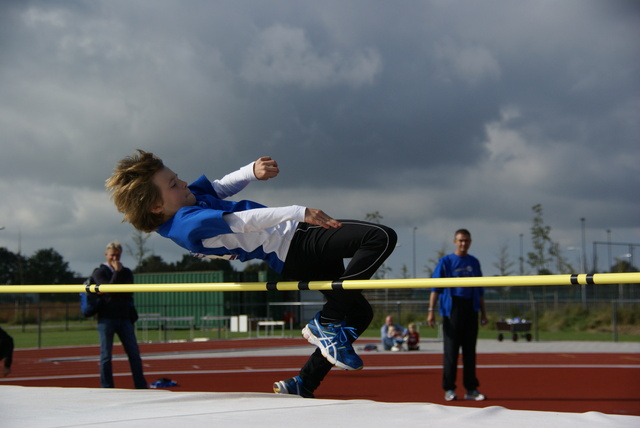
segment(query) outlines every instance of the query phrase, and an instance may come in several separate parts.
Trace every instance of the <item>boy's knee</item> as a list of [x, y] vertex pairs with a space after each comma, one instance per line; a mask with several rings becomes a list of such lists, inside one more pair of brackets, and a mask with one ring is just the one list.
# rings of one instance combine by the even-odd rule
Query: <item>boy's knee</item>
[[386, 248], [391, 251], [395, 248], [397, 241], [397, 235], [395, 231], [391, 228], [386, 226], [380, 225], [380, 230], [379, 228], [377, 234], [379, 237], [380, 241], [385, 243]]
[[395, 231], [391, 228], [385, 226], [386, 233], [388, 234], [390, 242], [391, 242], [394, 247], [397, 242], [397, 235]]

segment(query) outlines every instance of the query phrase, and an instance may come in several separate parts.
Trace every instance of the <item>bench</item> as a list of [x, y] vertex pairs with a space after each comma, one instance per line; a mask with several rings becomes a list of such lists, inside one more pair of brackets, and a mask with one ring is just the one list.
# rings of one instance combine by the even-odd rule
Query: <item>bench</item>
[[[164, 317], [157, 313], [145, 313], [139, 314], [139, 318], [136, 324], [136, 328], [140, 327], [142, 331], [142, 342], [150, 342], [149, 335], [149, 331], [154, 322], [158, 332], [158, 342], [167, 342], [168, 340], [167, 333], [187, 324], [190, 331], [190, 337], [192, 341], [194, 337], [194, 317]], [[164, 339], [163, 336], [163, 330], [164, 332]]]
[[141, 342], [150, 342], [149, 335], [149, 330], [150, 324], [156, 323], [159, 331], [158, 334], [158, 340], [160, 341], [161, 337], [160, 328], [161, 324], [160, 322], [161, 318], [161, 314], [157, 313], [141, 313], [136, 324], [136, 327], [140, 327], [142, 331], [142, 335]]
[[[263, 320], [265, 321], [258, 321], [256, 325], [257, 325], [257, 337], [269, 337], [270, 332], [272, 337], [275, 333], [275, 328], [280, 326], [281, 330], [281, 335], [280, 337], [284, 338], [285, 326], [285, 322], [283, 321]], [[265, 336], [260, 336], [261, 328], [264, 327]]]
[[194, 338], [194, 316], [184, 316], [182, 317], [164, 317], [160, 319], [165, 322], [164, 323], [165, 342], [167, 342], [167, 332], [169, 331], [173, 332], [177, 327], [181, 327], [186, 323], [188, 323], [190, 332], [190, 339], [193, 340]]
[[215, 325], [218, 332], [218, 340], [221, 336], [220, 330], [225, 330], [225, 337], [228, 338], [229, 336], [230, 324], [231, 316], [203, 316], [199, 318], [201, 322], [200, 327], [201, 330], [206, 330], [208, 326], [212, 329]]

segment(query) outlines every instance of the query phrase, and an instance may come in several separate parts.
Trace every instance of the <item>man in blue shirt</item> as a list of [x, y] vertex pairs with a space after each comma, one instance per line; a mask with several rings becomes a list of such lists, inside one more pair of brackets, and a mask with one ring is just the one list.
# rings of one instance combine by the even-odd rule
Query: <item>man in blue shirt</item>
[[[478, 330], [478, 311], [483, 326], [487, 321], [484, 303], [484, 287], [453, 287], [451, 288], [434, 288], [431, 293], [427, 322], [432, 328], [435, 324], [435, 307], [439, 302], [439, 312], [442, 317], [444, 342], [443, 379], [442, 385], [445, 392], [445, 400], [449, 401], [457, 399], [456, 390], [457, 363], [460, 348], [463, 355], [463, 384], [466, 390], [465, 399], [480, 401], [487, 398], [478, 391], [479, 382], [476, 376], [476, 345]], [[453, 241], [456, 248], [455, 252], [441, 258], [432, 276], [434, 278], [457, 277], [475, 277], [482, 276], [480, 264], [476, 258], [467, 253], [472, 241], [470, 232], [465, 229], [460, 229], [455, 232]]]

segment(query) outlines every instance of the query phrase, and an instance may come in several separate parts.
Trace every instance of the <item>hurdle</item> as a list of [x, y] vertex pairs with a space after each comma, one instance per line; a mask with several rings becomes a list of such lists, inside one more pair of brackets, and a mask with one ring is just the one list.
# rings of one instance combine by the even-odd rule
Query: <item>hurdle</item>
[[610, 284], [640, 284], [640, 272], [630, 272], [626, 273], [611, 273], [511, 276], [447, 278], [383, 279], [330, 281], [296, 281], [268, 282], [224, 283], [183, 283], [161, 284], [102, 284], [30, 285], [0, 285], [0, 293], [98, 293], [137, 292], [218, 291], [290, 291], [307, 290], [330, 291], [346, 290], [424, 288], [539, 286], [605, 285]]

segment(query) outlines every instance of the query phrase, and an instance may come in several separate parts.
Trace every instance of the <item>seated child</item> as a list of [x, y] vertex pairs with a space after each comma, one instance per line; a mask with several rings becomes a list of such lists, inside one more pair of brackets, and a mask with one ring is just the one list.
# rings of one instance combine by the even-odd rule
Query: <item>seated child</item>
[[399, 351], [403, 350], [403, 346], [405, 342], [405, 338], [400, 331], [396, 329], [395, 325], [388, 326], [387, 334], [388, 338], [392, 340], [393, 344], [390, 351]]
[[[403, 338], [408, 333], [407, 329], [393, 322], [393, 318], [390, 314], [385, 318], [385, 322], [381, 328], [381, 339], [382, 345], [384, 350], [391, 350], [396, 344], [394, 339], [396, 335], [400, 334]], [[389, 328], [393, 327], [395, 334], [389, 335]]]
[[407, 347], [409, 351], [414, 350], [419, 350], [419, 348], [418, 344], [420, 339], [419, 334], [417, 331], [415, 323], [410, 323], [408, 327], [407, 343]]

